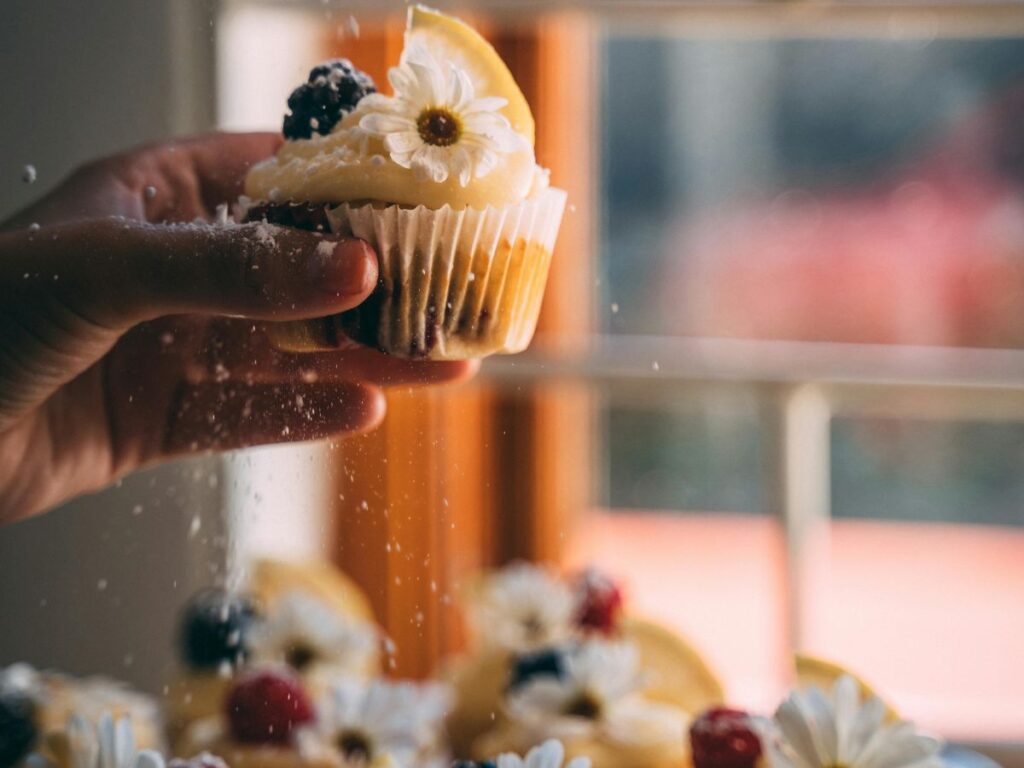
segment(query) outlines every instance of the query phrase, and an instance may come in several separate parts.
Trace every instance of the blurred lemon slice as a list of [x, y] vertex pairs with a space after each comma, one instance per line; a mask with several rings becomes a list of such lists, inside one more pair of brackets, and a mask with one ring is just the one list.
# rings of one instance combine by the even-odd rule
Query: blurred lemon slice
[[638, 647], [643, 669], [652, 673], [655, 677], [645, 690], [645, 695], [654, 700], [675, 705], [692, 715], [697, 715], [712, 706], [721, 704], [725, 699], [722, 685], [698, 651], [676, 633], [657, 623], [637, 618], [625, 618], [622, 623], [622, 631], [625, 638], [634, 642]]
[[899, 720], [900, 716], [885, 699], [878, 695], [874, 688], [857, 674], [836, 663], [816, 657], [802, 654], [795, 654], [795, 660], [797, 687], [802, 688], [816, 686], [826, 692], [830, 691], [838, 678], [844, 675], [852, 677], [857, 683], [862, 701], [873, 696], [882, 700], [885, 705], [887, 720], [892, 721]]
[[376, 624], [372, 607], [366, 594], [353, 580], [329, 563], [313, 561], [300, 564], [262, 558], [256, 562], [252, 573], [251, 590], [263, 606], [272, 606], [277, 599], [290, 592], [297, 591], [306, 593], [320, 600], [342, 616]]
[[515, 131], [523, 135], [533, 144], [535, 131], [533, 116], [526, 100], [508, 68], [494, 49], [478, 32], [460, 20], [421, 5], [413, 5], [409, 9], [406, 45], [421, 43], [441, 61], [448, 61], [466, 70], [476, 89], [476, 97], [504, 97], [508, 103], [501, 111]]

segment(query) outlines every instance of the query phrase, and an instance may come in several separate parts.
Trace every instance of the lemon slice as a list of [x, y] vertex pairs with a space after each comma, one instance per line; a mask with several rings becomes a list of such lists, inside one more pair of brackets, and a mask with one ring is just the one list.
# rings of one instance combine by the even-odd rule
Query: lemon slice
[[796, 653], [795, 658], [797, 685], [800, 689], [815, 686], [826, 692], [830, 691], [838, 678], [844, 675], [852, 677], [858, 685], [860, 697], [864, 700], [873, 696], [882, 700], [885, 705], [887, 720], [892, 721], [900, 720], [900, 716], [887, 701], [877, 694], [873, 687], [866, 682], [863, 678], [840, 665], [836, 663], [816, 657]]
[[633, 618], [625, 618], [622, 624], [623, 636], [637, 644], [643, 669], [654, 677], [643, 693], [651, 699], [674, 705], [695, 716], [712, 706], [721, 704], [725, 698], [722, 685], [698, 651], [679, 635], [665, 627], [654, 622]]
[[448, 61], [465, 70], [476, 88], [476, 97], [504, 97], [508, 103], [501, 111], [516, 132], [526, 137], [533, 145], [535, 130], [533, 116], [526, 100], [508, 68], [494, 49], [478, 32], [460, 20], [421, 5], [413, 5], [409, 9], [405, 46], [416, 43], [422, 44], [441, 61]]
[[261, 559], [256, 562], [252, 573], [251, 590], [263, 605], [270, 606], [280, 597], [290, 592], [301, 591], [319, 599], [342, 616], [372, 623], [376, 623], [370, 602], [366, 594], [353, 580], [329, 563], [313, 562], [298, 564], [269, 559]]

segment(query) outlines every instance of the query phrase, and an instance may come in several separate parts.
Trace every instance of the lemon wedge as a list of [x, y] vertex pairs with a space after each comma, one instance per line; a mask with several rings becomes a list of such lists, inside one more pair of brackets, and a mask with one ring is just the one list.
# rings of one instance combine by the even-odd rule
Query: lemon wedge
[[651, 673], [653, 679], [643, 693], [650, 699], [674, 705], [694, 716], [713, 706], [723, 703], [725, 698], [722, 685], [698, 651], [679, 635], [660, 624], [638, 618], [625, 618], [622, 623], [622, 633], [625, 638], [634, 642], [638, 648], [643, 670]]
[[509, 121], [513, 129], [534, 144], [535, 126], [529, 105], [508, 68], [494, 49], [478, 32], [460, 20], [421, 5], [414, 5], [409, 8], [405, 45], [422, 44], [440, 61], [448, 61], [465, 70], [476, 88], [476, 97], [504, 97], [508, 102], [501, 112]]
[[882, 700], [886, 709], [886, 720], [895, 721], [901, 718], [888, 702], [878, 695], [873, 687], [857, 674], [834, 662], [803, 654], [795, 654], [795, 661], [797, 687], [802, 688], [816, 686], [826, 692], [830, 691], [838, 678], [844, 675], [852, 677], [857, 683], [862, 701], [873, 696]]
[[279, 598], [290, 592], [297, 591], [304, 592], [320, 600], [340, 615], [371, 623], [376, 622], [371, 604], [365, 592], [349, 577], [329, 563], [313, 561], [301, 564], [262, 558], [255, 563], [251, 581], [251, 591], [263, 605], [270, 606]]

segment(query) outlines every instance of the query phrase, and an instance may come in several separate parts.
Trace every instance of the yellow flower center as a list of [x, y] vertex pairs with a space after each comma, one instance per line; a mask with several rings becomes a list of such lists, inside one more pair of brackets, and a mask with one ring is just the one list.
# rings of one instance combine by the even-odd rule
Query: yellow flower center
[[599, 698], [595, 696], [588, 691], [582, 691], [567, 703], [563, 711], [563, 715], [578, 717], [593, 720], [599, 719], [602, 713], [603, 707], [602, 703]]
[[285, 651], [285, 660], [287, 664], [298, 672], [302, 672], [315, 662], [318, 657], [318, 652], [309, 645], [301, 640], [298, 640], [289, 644]]
[[449, 146], [457, 142], [461, 136], [463, 128], [460, 119], [453, 113], [445, 107], [432, 107], [422, 111], [416, 121], [417, 129], [420, 136], [426, 143], [437, 146]]
[[349, 760], [367, 762], [373, 757], [373, 748], [370, 740], [364, 733], [354, 730], [342, 732], [339, 736], [338, 741], [338, 747], [342, 754]]

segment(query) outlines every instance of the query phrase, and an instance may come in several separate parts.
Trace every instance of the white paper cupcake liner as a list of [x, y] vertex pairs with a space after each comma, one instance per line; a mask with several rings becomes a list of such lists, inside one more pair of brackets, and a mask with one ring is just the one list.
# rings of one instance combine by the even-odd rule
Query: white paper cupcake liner
[[378, 289], [359, 307], [329, 320], [278, 324], [271, 336], [279, 346], [296, 349], [335, 344], [340, 331], [351, 338], [403, 358], [462, 359], [522, 351], [529, 344], [535, 329], [552, 254], [566, 200], [566, 192], [550, 188], [520, 204], [480, 210], [462, 209], [341, 204], [326, 211], [332, 232], [364, 239], [377, 251], [379, 263]]

